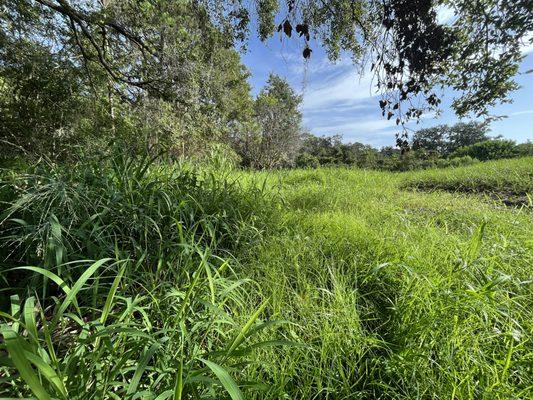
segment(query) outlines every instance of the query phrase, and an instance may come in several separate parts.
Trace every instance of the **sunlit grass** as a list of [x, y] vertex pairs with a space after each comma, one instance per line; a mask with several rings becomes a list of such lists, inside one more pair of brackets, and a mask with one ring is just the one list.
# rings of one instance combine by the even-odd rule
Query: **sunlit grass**
[[[98, 197], [104, 215], [95, 213], [92, 202], [77, 200], [83, 188], [67, 189], [76, 192], [55, 206], [44, 207], [46, 197], [31, 198], [18, 213], [11, 213], [2, 233], [17, 245], [15, 253], [3, 252], [8, 261], [1, 278], [8, 283], [1, 292], [12, 296], [10, 309], [5, 309], [3, 330], [15, 341], [0, 346], [11, 354], [1, 372], [0, 386], [11, 398], [36, 395], [37, 382], [51, 397], [90, 398], [374, 399], [527, 399], [533, 394], [533, 285], [530, 274], [533, 263], [533, 216], [527, 207], [505, 207], [500, 203], [452, 190], [412, 191], [413, 181], [490, 182], [494, 187], [528, 191], [531, 183], [530, 164], [526, 158], [437, 171], [391, 173], [340, 168], [253, 173], [224, 171], [173, 170], [165, 166], [151, 167], [139, 178], [131, 170], [111, 173]], [[42, 271], [11, 270], [29, 261], [57, 274], [71, 290], [80, 290], [65, 307], [69, 291], [49, 282], [47, 293], [42, 292]], [[112, 258], [94, 269], [91, 262], [65, 264], [88, 253]], [[15, 200], [40, 194], [36, 186], [26, 188]], [[14, 365], [16, 346], [29, 363]], [[47, 256], [21, 250], [35, 248], [43, 242]], [[81, 220], [95, 214], [94, 223], [84, 224]], [[83, 284], [77, 285], [85, 271], [91, 272]], [[119, 176], [129, 185], [115, 184]], [[47, 370], [35, 357], [51, 367]]]

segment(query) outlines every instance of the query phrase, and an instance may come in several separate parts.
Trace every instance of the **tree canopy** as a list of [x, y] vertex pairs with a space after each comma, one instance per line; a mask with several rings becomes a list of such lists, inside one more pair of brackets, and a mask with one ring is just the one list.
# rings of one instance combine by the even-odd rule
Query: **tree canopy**
[[[118, 103], [140, 104], [148, 98], [178, 105], [181, 114], [202, 113], [210, 118], [212, 109], [221, 108], [228, 112], [216, 120], [227, 120], [228, 115], [249, 114], [250, 108], [238, 103], [239, 96], [226, 96], [226, 88], [239, 80], [232, 77], [245, 74], [235, 53], [235, 47], [246, 46], [247, 35], [254, 34], [264, 41], [276, 34], [302, 42], [302, 58], [312, 58], [313, 39], [323, 46], [331, 60], [336, 60], [344, 53], [349, 53], [360, 71], [373, 74], [374, 82], [382, 97], [379, 101], [383, 116], [401, 125], [439, 107], [442, 87], [452, 88], [455, 97], [452, 106], [458, 115], [488, 116], [491, 106], [508, 100], [509, 93], [518, 87], [514, 79], [522, 57], [521, 46], [532, 40], [533, 22], [533, 7], [530, 0], [319, 0], [294, 1], [259, 0], [255, 2], [240, 0], [84, 0], [0, 0], [0, 69], [15, 71], [23, 60], [41, 53], [52, 68], [65, 68], [76, 77], [76, 88], [62, 88], [85, 95], [89, 89], [107, 98], [109, 112], [114, 118], [119, 111]], [[438, 19], [438, 10], [447, 10], [454, 17], [446, 21]], [[408, 145], [404, 129], [397, 139], [398, 146]], [[233, 93], [246, 90], [245, 83]], [[10, 87], [8, 91], [23, 89]]]

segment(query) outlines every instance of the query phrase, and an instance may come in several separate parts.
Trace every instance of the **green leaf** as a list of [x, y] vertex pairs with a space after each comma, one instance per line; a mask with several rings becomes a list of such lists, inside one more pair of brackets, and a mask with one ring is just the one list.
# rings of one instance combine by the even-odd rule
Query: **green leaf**
[[210, 368], [217, 377], [220, 382], [225, 389], [233, 400], [244, 400], [244, 397], [237, 384], [224, 368], [214, 362], [203, 359], [199, 359], [204, 363]]
[[109, 315], [118, 286], [125, 271], [126, 265], [125, 263], [115, 278], [113, 282], [107, 297], [106, 302], [102, 310], [102, 313], [100, 318], [100, 322], [104, 325]]
[[133, 377], [131, 381], [127, 391], [127, 395], [133, 394], [136, 391], [143, 373], [145, 370], [150, 360], [156, 351], [159, 349], [160, 345], [159, 343], [155, 343], [144, 353], [140, 360]]
[[23, 380], [27, 383], [31, 390], [39, 400], [47, 400], [52, 399], [41, 384], [39, 379], [32, 368], [25, 354], [26, 354], [23, 348], [22, 340], [15, 331], [5, 325], [1, 325], [0, 330], [5, 341], [5, 345], [14, 364]]
[[56, 313], [52, 321], [51, 326], [52, 328], [56, 326], [59, 320], [70, 304], [75, 301], [75, 297], [80, 290], [88, 279], [105, 263], [113, 259], [109, 258], [105, 258], [107, 259], [102, 259], [92, 264], [81, 276], [76, 282], [66, 297]]
[[[38, 273], [48, 278], [58, 285], [64, 292], [64, 293], [68, 295], [71, 289], [59, 276], [52, 272], [46, 269], [38, 267], [30, 266], [24, 266], [20, 267], [12, 268], [12, 270], [26, 270]], [[82, 314], [78, 307], [76, 299], [74, 299], [73, 303], [79, 314]]]
[[35, 315], [35, 297], [29, 297], [26, 301], [24, 305], [23, 316], [24, 314], [24, 321], [26, 329], [34, 341], [37, 342], [38, 338]]
[[24, 351], [24, 354], [29, 361], [36, 366], [41, 373], [59, 392], [65, 399], [68, 398], [67, 391], [64, 385], [62, 380], [51, 366], [46, 363], [43, 359], [36, 355], [28, 351]]
[[247, 332], [248, 332], [261, 313], [262, 313], [268, 304], [268, 300], [266, 300], [256, 311], [250, 318], [233, 341], [226, 352], [227, 356], [230, 356], [233, 351], [243, 342], [246, 337]]

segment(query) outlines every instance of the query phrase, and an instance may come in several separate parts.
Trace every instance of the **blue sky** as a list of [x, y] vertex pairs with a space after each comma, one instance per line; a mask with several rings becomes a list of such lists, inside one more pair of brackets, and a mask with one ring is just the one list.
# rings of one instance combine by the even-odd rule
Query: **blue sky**
[[[304, 42], [294, 37], [288, 40], [277, 35], [264, 44], [251, 35], [247, 51], [241, 56], [252, 75], [249, 80], [256, 95], [262, 88], [271, 72], [285, 77], [295, 90], [303, 96], [302, 111], [305, 128], [317, 135], [328, 135], [341, 134], [346, 142], [357, 141], [377, 147], [395, 144], [394, 135], [398, 130], [393, 120], [389, 121], [382, 117], [378, 102], [379, 98], [372, 90], [371, 76], [360, 76], [348, 56], [333, 65], [317, 42], [311, 42], [313, 51], [311, 59], [306, 62], [301, 55]], [[525, 57], [520, 67], [521, 74], [515, 78], [522, 88], [512, 94], [513, 103], [496, 106], [490, 112], [494, 115], [506, 115], [504, 119], [491, 123], [491, 135], [500, 135], [519, 142], [533, 139], [533, 73], [525, 74], [524, 72], [533, 68], [533, 44], [523, 49]], [[443, 98], [442, 113], [438, 118], [428, 114], [417, 124], [412, 122], [407, 127], [414, 130], [440, 124], [451, 124], [460, 121], [445, 104], [450, 104], [452, 97], [445, 93]]]

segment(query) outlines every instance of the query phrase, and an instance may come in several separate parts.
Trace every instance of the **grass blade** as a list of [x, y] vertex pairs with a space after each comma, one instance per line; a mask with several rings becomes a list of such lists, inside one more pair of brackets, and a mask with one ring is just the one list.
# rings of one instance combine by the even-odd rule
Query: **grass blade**
[[206, 364], [217, 377], [220, 382], [225, 389], [233, 400], [244, 400], [244, 397], [237, 384], [224, 368], [214, 362], [203, 359], [200, 360]]
[[22, 340], [16, 332], [4, 325], [0, 329], [0, 331], [5, 341], [5, 345], [14, 364], [24, 381], [27, 383], [31, 390], [39, 400], [49, 400], [52, 399], [41, 384], [39, 379], [32, 368], [26, 356], [26, 354], [23, 348]]

